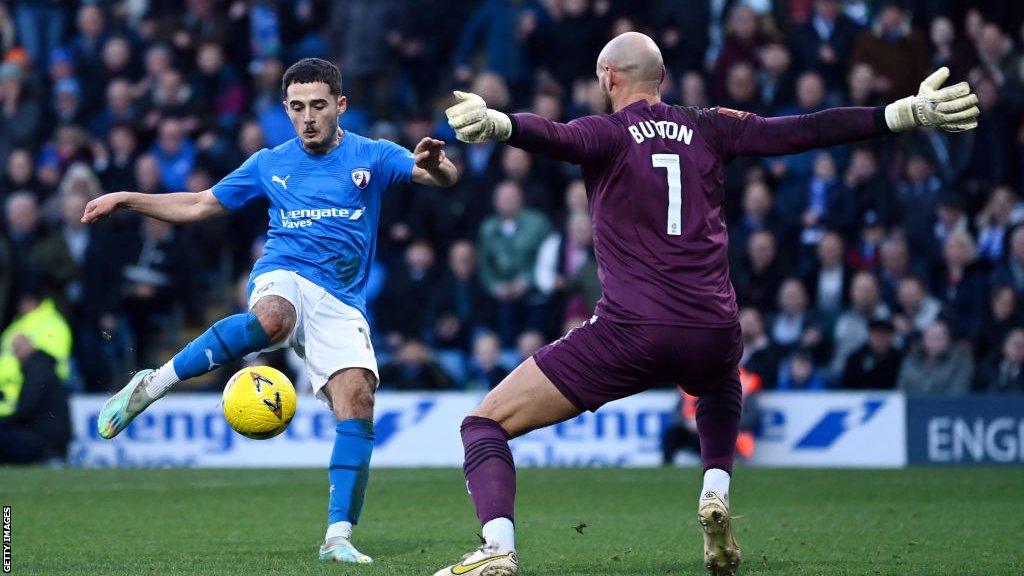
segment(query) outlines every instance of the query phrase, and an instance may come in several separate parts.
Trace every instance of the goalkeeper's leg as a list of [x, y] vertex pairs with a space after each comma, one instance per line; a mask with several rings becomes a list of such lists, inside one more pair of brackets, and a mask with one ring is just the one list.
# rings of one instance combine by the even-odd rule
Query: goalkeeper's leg
[[112, 397], [101, 409], [97, 424], [100, 436], [111, 439], [125, 429], [136, 416], [180, 381], [198, 376], [253, 352], [263, 350], [286, 341], [296, 323], [296, 310], [289, 300], [277, 295], [266, 295], [257, 301], [250, 312], [232, 315], [219, 321], [187, 345], [170, 361], [155, 371], [148, 369], [137, 372], [125, 387]]

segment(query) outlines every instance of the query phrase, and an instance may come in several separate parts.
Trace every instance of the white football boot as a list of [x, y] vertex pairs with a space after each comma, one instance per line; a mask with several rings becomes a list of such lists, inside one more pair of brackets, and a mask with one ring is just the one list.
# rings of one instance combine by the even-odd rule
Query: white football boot
[[698, 520], [703, 532], [704, 542], [704, 554], [705, 566], [712, 576], [735, 576], [741, 559], [741, 551], [733, 532], [729, 510], [728, 496], [723, 497], [716, 492], [709, 490], [705, 490], [700, 498], [698, 510]]
[[320, 548], [319, 555], [319, 560], [327, 562], [340, 562], [364, 564], [373, 563], [372, 558], [360, 552], [354, 547], [349, 539], [343, 536], [336, 536], [326, 540]]
[[518, 572], [518, 560], [514, 550], [499, 551], [496, 546], [485, 544], [475, 551], [465, 555], [459, 563], [442, 569], [436, 572], [433, 576], [516, 576]]

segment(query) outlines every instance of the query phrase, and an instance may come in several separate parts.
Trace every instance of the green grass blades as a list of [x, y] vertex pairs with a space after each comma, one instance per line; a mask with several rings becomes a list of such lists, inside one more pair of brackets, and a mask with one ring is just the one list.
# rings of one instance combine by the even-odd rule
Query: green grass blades
[[[355, 531], [354, 544], [375, 559], [374, 565], [323, 565], [316, 558], [326, 524], [327, 478], [322, 470], [81, 470], [0, 468], [0, 504], [12, 505], [13, 574], [136, 575], [430, 575], [475, 547], [479, 530], [459, 470], [373, 470], [363, 520]], [[901, 471], [737, 469], [730, 497], [744, 560], [740, 575], [1024, 575], [1024, 469], [913, 469]], [[517, 522], [520, 557], [525, 575], [703, 575], [700, 535], [695, 516], [701, 474], [693, 469], [620, 470], [614, 469], [528, 469], [519, 471]]]

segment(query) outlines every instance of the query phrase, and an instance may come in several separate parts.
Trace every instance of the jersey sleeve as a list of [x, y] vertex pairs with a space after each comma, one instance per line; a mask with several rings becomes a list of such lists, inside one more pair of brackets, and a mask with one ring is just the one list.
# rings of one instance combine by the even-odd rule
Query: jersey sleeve
[[219, 202], [230, 211], [234, 211], [242, 207], [251, 200], [267, 195], [260, 180], [259, 165], [261, 156], [265, 153], [266, 148], [253, 154], [235, 170], [226, 176], [212, 188], [212, 192]]
[[388, 188], [397, 184], [410, 183], [415, 162], [413, 154], [405, 148], [393, 142], [381, 139], [378, 143], [378, 171], [385, 179]]
[[527, 151], [540, 153], [553, 158], [577, 164], [593, 164], [609, 160], [620, 144], [621, 130], [617, 130], [613, 120], [606, 116], [586, 116], [564, 123], [553, 122], [541, 116], [530, 113], [511, 114], [512, 132], [508, 144]]
[[795, 154], [818, 148], [826, 148], [891, 133], [884, 120], [884, 107], [854, 107], [834, 108], [811, 114], [767, 118], [751, 113], [719, 107], [702, 110], [701, 115], [712, 136], [710, 143], [722, 159], [727, 162], [738, 156], [773, 156]]

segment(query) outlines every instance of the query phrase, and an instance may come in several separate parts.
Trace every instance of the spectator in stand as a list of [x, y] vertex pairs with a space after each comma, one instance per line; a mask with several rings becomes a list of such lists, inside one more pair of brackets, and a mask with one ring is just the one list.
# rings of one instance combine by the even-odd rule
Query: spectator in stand
[[844, 183], [856, 202], [858, 212], [862, 214], [874, 213], [880, 223], [887, 226], [895, 223], [898, 219], [896, 199], [892, 191], [892, 186], [885, 181], [879, 169], [877, 156], [872, 149], [865, 147], [856, 147], [851, 153], [849, 163], [843, 177]]
[[474, 12], [463, 28], [454, 57], [454, 75], [457, 82], [465, 83], [473, 76], [471, 64], [481, 42], [485, 47], [485, 69], [495, 73], [506, 79], [512, 89], [512, 93], [516, 99], [529, 94], [531, 71], [527, 43], [530, 36], [547, 21], [548, 15], [539, 3], [533, 1], [511, 0], [486, 0]]
[[868, 389], [891, 390], [896, 388], [903, 356], [895, 346], [894, 325], [887, 320], [871, 320], [869, 324], [869, 330], [867, 342], [855, 351], [847, 358], [839, 385], [842, 389]]
[[768, 310], [773, 308], [778, 290], [788, 271], [778, 257], [775, 239], [769, 231], [759, 231], [749, 237], [747, 251], [747, 259], [739, 269], [733, 271], [733, 281], [740, 306], [749, 306], [762, 310]]
[[534, 269], [539, 248], [552, 229], [550, 221], [542, 213], [523, 206], [522, 190], [513, 182], [504, 182], [497, 187], [494, 194], [495, 214], [484, 221], [480, 229], [478, 244], [480, 261], [480, 276], [488, 292], [497, 302], [497, 321], [502, 342], [511, 346], [520, 332], [526, 328], [543, 328], [543, 312], [531, 299], [535, 289]]
[[[130, 125], [124, 124], [117, 124], [110, 128], [106, 144], [100, 141], [95, 141], [93, 147], [93, 168], [99, 177], [104, 190], [109, 191], [130, 190], [141, 189], [137, 184], [135, 177], [136, 163], [138, 158], [137, 137]], [[155, 176], [153, 182], [159, 182], [159, 176]]]
[[764, 181], [757, 180], [748, 183], [743, 191], [742, 210], [729, 225], [730, 239], [730, 261], [734, 267], [739, 266], [745, 255], [750, 237], [757, 232], [765, 231], [771, 233], [782, 249], [787, 251], [786, 230], [785, 225], [777, 214], [773, 201], [771, 190]]
[[163, 188], [169, 191], [180, 191], [187, 190], [187, 177], [194, 167], [196, 160], [196, 148], [192, 141], [187, 137], [184, 123], [175, 118], [166, 118], [160, 123], [157, 140], [150, 152], [160, 164], [161, 184]]
[[111, 376], [111, 363], [105, 352], [105, 343], [119, 327], [118, 315], [120, 310], [120, 272], [124, 256], [124, 248], [110, 225], [86, 226], [80, 221], [86, 204], [94, 195], [79, 189], [69, 187], [60, 196], [60, 222], [57, 230], [62, 247], [76, 266], [76, 273], [65, 294], [68, 310], [65, 315], [74, 328], [74, 357], [77, 369], [86, 391], [104, 391]]
[[15, 10], [14, 14], [21, 43], [25, 46], [30, 58], [38, 63], [43, 62], [52, 49], [58, 46], [64, 35], [65, 24], [69, 8], [62, 3], [51, 0], [24, 0], [15, 4]]
[[34, 194], [27, 192], [17, 192], [7, 197], [5, 208], [5, 230], [10, 245], [12, 281], [11, 297], [16, 301], [28, 281], [37, 282], [41, 289], [58, 296], [58, 300], [77, 273], [77, 266], [63, 247], [59, 235], [54, 233], [41, 218], [39, 207]]
[[877, 270], [880, 264], [880, 258], [881, 246], [885, 238], [886, 231], [884, 226], [874, 211], [864, 212], [858, 242], [847, 251], [845, 261], [848, 267], [855, 271], [872, 271]]
[[[806, 185], [813, 172], [814, 159], [821, 151], [810, 151], [762, 161], [769, 169], [773, 177], [779, 181], [778, 194], [780, 198], [792, 194], [795, 198], [807, 193]], [[798, 115], [818, 112], [826, 107], [825, 99], [826, 95], [824, 82], [819, 74], [812, 72], [804, 72], [797, 78], [795, 104], [785, 107], [779, 111], [779, 115]]]
[[961, 39], [956, 36], [957, 32], [955, 26], [948, 16], [938, 15], [931, 20], [929, 27], [929, 37], [932, 47], [931, 65], [934, 70], [943, 66], [950, 67], [952, 75], [959, 77], [964, 75], [968, 71], [971, 47]]
[[516, 350], [520, 362], [529, 358], [541, 348], [546, 345], [549, 341], [541, 332], [534, 330], [527, 330], [520, 334], [516, 344]]
[[384, 389], [399, 390], [448, 390], [454, 388], [454, 383], [451, 378], [433, 358], [430, 349], [418, 339], [410, 338], [402, 343], [392, 359], [382, 366], [380, 373], [380, 380]]
[[800, 349], [811, 351], [821, 346], [824, 342], [823, 334], [816, 313], [808, 308], [808, 297], [804, 286], [797, 278], [789, 278], [783, 282], [778, 293], [778, 311], [770, 322], [770, 337], [782, 354], [787, 354]]
[[43, 114], [39, 100], [35, 97], [25, 79], [25, 72], [20, 65], [13, 62], [0, 63], [0, 165], [6, 164], [8, 154], [15, 148], [33, 148], [41, 122]]
[[377, 302], [375, 316], [379, 331], [384, 335], [390, 346], [397, 348], [404, 339], [420, 339], [429, 331], [430, 321], [430, 303], [436, 293], [440, 273], [436, 270], [434, 250], [428, 241], [420, 239], [412, 242], [405, 248], [403, 264], [391, 267], [383, 293]]
[[928, 293], [924, 283], [918, 276], [908, 276], [901, 280], [898, 287], [897, 298], [899, 305], [899, 313], [893, 317], [893, 322], [900, 337], [906, 342], [913, 341], [938, 319], [942, 311], [942, 307], [939, 301]]
[[508, 375], [509, 371], [500, 363], [501, 355], [500, 341], [496, 334], [486, 331], [478, 334], [474, 337], [472, 356], [467, 383], [467, 388], [479, 390], [483, 389], [488, 390], [494, 388]]
[[777, 381], [780, 363], [780, 354], [765, 332], [763, 319], [761, 313], [755, 308], [748, 307], [740, 310], [739, 319], [741, 327], [744, 349], [739, 365], [748, 372], [759, 376], [765, 389], [774, 389]]
[[975, 390], [989, 393], [1010, 393], [1019, 394], [1024, 393], [1024, 328], [1018, 327], [1008, 333], [1004, 338], [1000, 352], [991, 354], [979, 368], [975, 383]]
[[814, 71], [822, 75], [829, 91], [837, 91], [842, 89], [846, 69], [853, 45], [859, 31], [859, 26], [842, 12], [839, 0], [813, 0], [813, 11], [809, 20], [796, 28], [791, 41], [801, 69]]
[[760, 114], [764, 113], [761, 103], [756, 69], [753, 65], [745, 61], [739, 61], [732, 65], [726, 72], [725, 87], [725, 97], [720, 104], [725, 107]]
[[787, 361], [777, 387], [778, 390], [813, 390], [820, 391], [826, 388], [825, 380], [815, 371], [814, 363], [810, 355], [803, 351], [797, 351]]
[[758, 84], [760, 88], [760, 109], [771, 115], [778, 111], [783, 105], [792, 102], [795, 98], [795, 75], [790, 52], [786, 45], [780, 42], [772, 42], [762, 48], [759, 55], [761, 68], [758, 78]]
[[104, 138], [116, 125], [130, 126], [137, 121], [137, 112], [131, 83], [127, 79], [117, 78], [108, 84], [106, 90], [105, 104], [92, 118], [88, 125], [90, 133], [94, 138]]
[[984, 273], [975, 262], [976, 246], [969, 233], [958, 230], [950, 234], [943, 245], [943, 264], [935, 278], [932, 291], [941, 302], [953, 336], [957, 340], [968, 337], [976, 331], [983, 310], [988, 288], [987, 280]]
[[225, 131], [231, 131], [237, 127], [245, 104], [245, 91], [240, 79], [231, 67], [227, 65], [223, 45], [214, 41], [206, 41], [199, 46], [196, 59], [197, 71], [193, 76], [191, 84], [197, 89], [198, 97], [203, 104], [203, 108], [214, 112], [216, 116], [216, 128]]
[[942, 320], [932, 323], [924, 333], [920, 343], [903, 360], [898, 381], [898, 389], [910, 395], [955, 395], [967, 393], [971, 387], [973, 368], [973, 361], [969, 352], [961, 348], [953, 346], [948, 326]]
[[1011, 287], [1007, 285], [998, 285], [993, 288], [988, 301], [988, 306], [980, 323], [978, 331], [974, 338], [975, 354], [976, 358], [983, 358], [995, 352], [1008, 333], [1013, 329], [1024, 325], [1024, 311], [1018, 303], [1018, 297]]
[[878, 277], [882, 298], [887, 305], [894, 308], [898, 305], [897, 300], [898, 286], [901, 280], [911, 275], [919, 275], [925, 272], [926, 268], [915, 269], [910, 260], [909, 249], [905, 240], [901, 237], [894, 235], [885, 240], [882, 244], [880, 251], [880, 264]]
[[961, 175], [965, 181], [975, 184], [980, 187], [1011, 180], [1010, 167], [1014, 160], [1010, 155], [1010, 151], [1015, 144], [1019, 148], [1020, 143], [1014, 140], [1014, 130], [1017, 107], [1007, 98], [1000, 93], [998, 85], [994, 79], [975, 70], [971, 74], [972, 85], [978, 98], [978, 105], [981, 112], [971, 146], [965, 154], [967, 159]]
[[199, 317], [197, 293], [193, 285], [195, 279], [192, 273], [196, 253], [187, 234], [166, 222], [146, 217], [141, 220], [130, 244], [131, 248], [121, 271], [121, 303], [136, 340], [136, 362], [138, 366], [155, 365], [161, 335], [166, 333], [166, 325], [174, 320], [175, 314], [183, 312], [183, 316], [196, 324]]
[[990, 270], [999, 264], [1003, 258], [1003, 252], [1009, 230], [1024, 221], [1024, 204], [1019, 203], [1017, 194], [1010, 185], [1000, 185], [993, 189], [985, 206], [974, 219], [975, 227], [979, 232], [978, 241], [978, 256], [982, 264]]
[[833, 318], [839, 314], [844, 304], [854, 272], [846, 267], [843, 260], [844, 250], [843, 240], [839, 234], [830, 232], [822, 236], [817, 246], [817, 259], [803, 277], [808, 292], [811, 296], [815, 309], [826, 316]]
[[726, 79], [729, 71], [739, 62], [744, 62], [753, 67], [758, 66], [758, 51], [765, 42], [766, 37], [761, 30], [757, 14], [747, 5], [738, 3], [733, 5], [729, 12], [725, 30], [726, 37], [713, 71], [715, 93], [720, 99], [727, 94], [726, 85]]
[[896, 1], [885, 0], [869, 28], [861, 31], [853, 46], [852, 62], [865, 62], [872, 66], [877, 75], [879, 97], [886, 101], [890, 101], [902, 94], [917, 94], [917, 78], [924, 78], [929, 72], [929, 60], [927, 43], [911, 26], [910, 18]]
[[94, 81], [102, 77], [103, 65], [102, 60], [103, 48], [108, 36], [106, 17], [102, 7], [95, 4], [84, 4], [79, 7], [76, 17], [76, 25], [77, 33], [68, 45], [74, 59], [79, 77], [85, 79], [94, 80], [86, 83], [89, 87], [85, 99], [91, 107], [101, 99], [105, 87], [102, 81]]
[[1010, 286], [1016, 294], [1018, 301], [1024, 300], [1024, 226], [1018, 226], [1011, 231], [1008, 252], [1002, 265], [993, 272], [991, 278], [991, 284], [997, 286]]
[[856, 204], [854, 198], [838, 176], [835, 160], [830, 153], [821, 151], [814, 158], [812, 175], [803, 190], [789, 189], [790, 194], [780, 194], [780, 204], [790, 209], [789, 218], [784, 211], [783, 216], [790, 225], [800, 229], [799, 241], [802, 246], [802, 252], [809, 255], [820, 241], [826, 230], [831, 230], [843, 235], [848, 235], [852, 230], [856, 220]]
[[869, 322], [874, 319], [887, 320], [891, 315], [889, 308], [881, 301], [877, 279], [874, 275], [868, 272], [860, 272], [853, 277], [849, 292], [850, 296], [849, 305], [836, 321], [832, 336], [834, 344], [833, 356], [830, 365], [831, 377], [838, 378], [842, 373], [847, 357], [867, 341]]
[[501, 166], [504, 180], [516, 183], [523, 192], [525, 205], [548, 214], [554, 212], [554, 195], [547, 185], [531, 173], [533, 163], [532, 156], [526, 151], [510, 146], [505, 146], [501, 152]]
[[994, 80], [997, 85], [1002, 86], [1006, 84], [1013, 50], [1012, 40], [1005, 35], [999, 25], [995, 23], [987, 23], [982, 28], [980, 36], [976, 43], [976, 53], [977, 64], [986, 74]]
[[933, 233], [935, 209], [939, 201], [942, 183], [935, 174], [931, 162], [921, 154], [916, 152], [908, 157], [905, 167], [905, 178], [897, 184], [899, 211], [909, 246], [913, 255], [924, 257], [934, 252], [934, 237]]
[[135, 162], [134, 177], [138, 190], [142, 192], [151, 193], [163, 193], [168, 191], [163, 185], [162, 170], [160, 162], [154, 154], [145, 154], [138, 157]]
[[7, 158], [6, 169], [0, 184], [0, 199], [5, 198], [8, 194], [18, 191], [28, 191], [37, 192], [37, 199], [44, 200], [38, 197], [38, 184], [35, 178], [33, 162], [29, 151], [23, 148], [18, 148], [13, 150]]
[[51, 300], [43, 298], [35, 288], [29, 288], [19, 301], [20, 316], [0, 334], [0, 464], [44, 463], [48, 461], [65, 459], [71, 436], [70, 412], [64, 379], [68, 378], [68, 358], [71, 348], [71, 331]]
[[[602, 294], [602, 290], [598, 277], [596, 260], [593, 253], [592, 230], [589, 214], [585, 212], [575, 212], [569, 216], [564, 233], [552, 233], [539, 248], [534, 275], [538, 291], [552, 303], [563, 309], [571, 310], [584, 315], [591, 314]], [[547, 331], [557, 330], [555, 326], [546, 326]]]
[[441, 348], [469, 351], [472, 334], [479, 329], [492, 323], [494, 304], [481, 283], [477, 271], [477, 260], [476, 249], [472, 242], [467, 240], [460, 240], [453, 243], [448, 253], [448, 269], [441, 279], [430, 306], [429, 325], [432, 332], [432, 343]]

